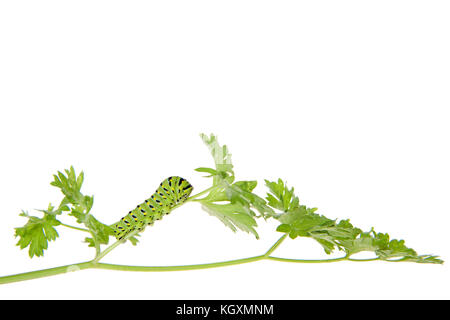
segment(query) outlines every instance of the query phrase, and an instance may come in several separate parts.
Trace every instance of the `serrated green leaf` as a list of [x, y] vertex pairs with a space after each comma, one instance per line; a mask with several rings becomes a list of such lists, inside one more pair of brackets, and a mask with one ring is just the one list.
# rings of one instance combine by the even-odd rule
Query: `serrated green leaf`
[[234, 177], [233, 167], [230, 154], [226, 145], [222, 146], [219, 143], [216, 136], [212, 134], [208, 136], [204, 134], [200, 134], [200, 136], [209, 149], [212, 156], [213, 156], [216, 169], [216, 173], [212, 174], [213, 178], [213, 184], [216, 185], [220, 182], [221, 179], [225, 179], [229, 177]]
[[441, 264], [445, 263], [444, 262], [443, 260], [439, 259], [439, 257], [438, 256], [428, 255], [422, 255], [418, 256], [407, 256], [401, 259], [401, 261], [409, 262], [422, 263]]
[[232, 203], [240, 203], [245, 207], [251, 210], [253, 208], [257, 210], [261, 215], [261, 216], [265, 217], [274, 213], [274, 211], [267, 205], [265, 200], [252, 192], [257, 185], [257, 181], [238, 181], [225, 188], [225, 192], [229, 201]]
[[405, 246], [404, 240], [390, 240], [388, 234], [382, 233], [376, 233], [373, 229], [368, 232], [362, 232], [359, 228], [355, 228], [348, 220], [341, 220], [338, 224], [335, 219], [334, 221], [316, 213], [317, 208], [308, 208], [297, 203], [298, 198], [294, 195], [293, 188], [289, 189], [283, 181], [279, 178], [278, 182], [265, 181], [271, 193], [267, 197], [269, 204], [274, 206], [280, 210], [285, 210], [281, 214], [272, 216], [281, 222], [276, 231], [287, 233], [291, 239], [298, 237], [309, 237], [315, 239], [324, 249], [328, 255], [335, 249], [344, 250], [348, 257], [357, 253], [365, 251], [373, 252], [382, 260], [387, 260], [400, 259], [402, 261], [409, 261], [423, 263], [442, 263], [442, 261], [435, 256], [428, 255], [422, 256], [418, 256], [414, 250]]
[[50, 185], [52, 185], [59, 188], [64, 195], [64, 197], [57, 209], [61, 212], [68, 212], [68, 215], [76, 218], [76, 222], [87, 227], [92, 236], [93, 237], [86, 238], [85, 242], [87, 242], [89, 246], [98, 246], [102, 244], [108, 244], [109, 236], [113, 235], [112, 229], [107, 225], [100, 222], [90, 214], [94, 200], [93, 196], [84, 195], [81, 191], [81, 188], [84, 181], [84, 173], [82, 172], [77, 176], [74, 168], [72, 165], [69, 169], [62, 170], [65, 172], [58, 171]]
[[344, 240], [340, 241], [340, 242], [345, 249], [348, 254], [351, 255], [360, 252], [367, 251], [374, 252], [379, 249], [379, 247], [370, 232], [362, 232], [358, 237], [354, 239]]
[[86, 221], [84, 223], [91, 233], [93, 237], [93, 241], [98, 244], [108, 244], [109, 240], [109, 236], [113, 235], [113, 231], [111, 227], [100, 222], [93, 216], [89, 213], [86, 217]]
[[[253, 217], [257, 215], [253, 209], [257, 211], [263, 216], [269, 213], [273, 213], [273, 210], [267, 206], [265, 200], [261, 198], [252, 192], [257, 185], [257, 181], [238, 181], [232, 184], [224, 183], [212, 190], [205, 198], [201, 199], [202, 207], [209, 213], [217, 217], [227, 226], [236, 232], [236, 227], [244, 231], [253, 233], [257, 238], [258, 236], [253, 227], [257, 225]], [[229, 210], [236, 210], [233, 214]]]
[[257, 185], [257, 181], [238, 181], [234, 182], [235, 178], [230, 154], [227, 146], [221, 146], [218, 141], [216, 136], [212, 134], [209, 136], [201, 133], [202, 140], [208, 147], [214, 159], [215, 169], [203, 167], [197, 168], [196, 171], [200, 172], [209, 173], [213, 180], [213, 188], [204, 198], [195, 201], [200, 201], [204, 210], [220, 219], [224, 224], [234, 231], [238, 229], [252, 233], [258, 237], [254, 227], [256, 223], [253, 217], [256, 216], [255, 210], [265, 217], [269, 214], [273, 214], [273, 210], [267, 205], [265, 200], [252, 192]]
[[48, 241], [54, 241], [59, 236], [58, 233], [54, 227], [62, 224], [55, 218], [56, 214], [51, 214], [45, 213], [43, 218], [33, 216], [29, 216], [26, 212], [23, 212], [19, 215], [28, 218], [27, 223], [22, 227], [15, 228], [15, 237], [19, 237], [17, 244], [21, 249], [23, 249], [29, 246], [29, 255], [32, 259], [35, 256], [39, 257], [43, 256], [44, 252], [48, 247]]
[[279, 210], [286, 212], [294, 210], [299, 207], [299, 199], [294, 194], [294, 188], [288, 188], [286, 184], [280, 179], [276, 182], [272, 182], [268, 180], [265, 180], [266, 185], [269, 189], [270, 193], [268, 193], [266, 198], [270, 206]]
[[58, 171], [57, 175], [53, 175], [54, 179], [50, 184], [55, 187], [59, 188], [65, 197], [63, 201], [65, 205], [70, 204], [74, 205], [83, 206], [84, 210], [88, 212], [92, 206], [93, 197], [85, 196], [80, 192], [84, 178], [84, 174], [82, 171], [77, 177], [74, 169], [72, 165], [69, 169], [64, 169], [65, 174], [60, 171]]
[[203, 209], [211, 215], [217, 217], [221, 221], [228, 227], [235, 232], [239, 229], [246, 232], [254, 234], [257, 239], [259, 236], [254, 228], [257, 224], [250, 211], [238, 203], [230, 204], [224, 204], [202, 203]]

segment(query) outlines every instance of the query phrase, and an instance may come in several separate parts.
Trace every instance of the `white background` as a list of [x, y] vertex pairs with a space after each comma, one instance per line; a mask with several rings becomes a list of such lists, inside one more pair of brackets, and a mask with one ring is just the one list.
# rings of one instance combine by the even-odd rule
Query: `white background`
[[[95, 252], [82, 243], [85, 234], [59, 228], [60, 238], [50, 244], [44, 258], [29, 259], [26, 251], [15, 247], [14, 228], [26, 222], [17, 214], [22, 210], [45, 209], [51, 200], [56, 205], [61, 199], [57, 189], [49, 185], [53, 173], [73, 165], [85, 173], [84, 193], [96, 195], [93, 214], [104, 223], [112, 223], [152, 193], [162, 179], [173, 174], [188, 178], [198, 193], [210, 183], [192, 169], [212, 165], [212, 159], [197, 134], [214, 132], [231, 149], [237, 179], [259, 179], [258, 194], [264, 195], [263, 179], [284, 178], [294, 187], [305, 205], [319, 207], [319, 212], [331, 218], [349, 218], [357, 227], [391, 233], [392, 238], [401, 238], [421, 254], [432, 253], [449, 260], [449, 171], [450, 4], [444, 1], [89, 1], [1, 1], [0, 6], [0, 213], [0, 275], [6, 275], [90, 260]], [[449, 266], [377, 262], [366, 263], [298, 264], [264, 261], [249, 264], [208, 270], [164, 273], [137, 273], [91, 270], [0, 286], [0, 298], [193, 299], [449, 299]], [[245, 233], [234, 233], [191, 202], [144, 232], [139, 246], [122, 245], [105, 258], [105, 262], [141, 265], [169, 265], [213, 262], [262, 254], [280, 236], [274, 223], [259, 222], [260, 241]], [[318, 244], [308, 239], [287, 240], [275, 255], [294, 258], [327, 258]]]

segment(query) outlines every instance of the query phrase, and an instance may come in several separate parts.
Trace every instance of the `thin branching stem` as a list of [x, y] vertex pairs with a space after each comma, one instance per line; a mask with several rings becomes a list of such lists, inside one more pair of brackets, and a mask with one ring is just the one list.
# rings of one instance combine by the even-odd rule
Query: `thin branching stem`
[[342, 261], [349, 260], [348, 257], [335, 258], [331, 259], [315, 259], [317, 260], [311, 259], [294, 259], [282, 258], [278, 257], [268, 256], [267, 259], [275, 261], [283, 262], [298, 263], [322, 263], [337, 262]]
[[287, 236], [287, 234], [284, 234], [283, 236], [279, 238], [275, 244], [270, 248], [269, 249], [264, 255], [266, 258], [270, 256], [270, 254], [274, 252], [281, 244], [286, 238]]
[[201, 192], [191, 196], [186, 200], [186, 202], [193, 201], [198, 201], [202, 199], [196, 199], [199, 197], [211, 191], [218, 187], [215, 185], [211, 187], [206, 189]]
[[70, 225], [63, 223], [59, 224], [62, 226], [76, 230], [85, 232], [89, 233], [91, 232], [87, 229], [82, 228]]

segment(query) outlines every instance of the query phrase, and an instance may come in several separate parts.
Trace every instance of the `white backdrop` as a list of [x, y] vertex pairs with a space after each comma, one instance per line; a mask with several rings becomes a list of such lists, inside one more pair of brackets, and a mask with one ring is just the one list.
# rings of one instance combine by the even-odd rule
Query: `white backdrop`
[[[96, 195], [92, 213], [105, 223], [112, 223], [152, 193], [161, 180], [172, 174], [188, 178], [198, 193], [210, 183], [192, 170], [198, 166], [212, 166], [212, 160], [198, 133], [214, 133], [231, 148], [237, 179], [258, 179], [257, 193], [264, 195], [263, 179], [284, 178], [295, 188], [302, 202], [331, 218], [350, 218], [352, 223], [368, 231], [371, 227], [401, 239], [421, 254], [430, 253], [450, 260], [448, 245], [450, 177], [449, 163], [450, 9], [449, 1], [348, 1], [1, 1], [0, 8], [0, 135], [1, 253], [0, 276], [79, 262], [92, 258], [93, 250], [82, 243], [84, 235], [59, 228], [60, 238], [51, 244], [44, 257], [31, 259], [15, 245], [14, 228], [26, 222], [17, 214], [22, 210], [42, 209], [61, 200], [58, 191], [49, 185], [53, 173], [71, 165], [85, 172], [84, 193]], [[165, 273], [137, 273], [91, 270], [0, 286], [0, 298], [199, 299], [351, 299], [449, 299], [449, 266], [374, 262], [366, 263], [298, 264], [264, 261], [250, 264], [206, 270]], [[281, 235], [274, 231], [276, 223], [259, 222], [260, 241], [246, 233], [234, 233], [191, 202], [143, 233], [138, 246], [122, 245], [105, 258], [105, 262], [141, 265], [168, 265], [212, 262], [261, 254]], [[305, 238], [285, 241], [276, 256], [295, 258], [315, 258], [326, 257], [319, 245]]]

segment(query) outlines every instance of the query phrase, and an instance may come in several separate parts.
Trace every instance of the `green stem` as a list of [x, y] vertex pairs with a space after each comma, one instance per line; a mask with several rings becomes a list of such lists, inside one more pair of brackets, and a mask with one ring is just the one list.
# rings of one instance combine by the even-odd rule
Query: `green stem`
[[96, 256], [92, 261], [95, 263], [99, 262], [100, 260], [110, 252], [116, 248], [116, 247], [125, 242], [131, 237], [132, 237], [140, 232], [139, 230], [135, 230], [127, 234], [125, 238], [121, 240], [118, 240], [114, 243], [98, 254]]
[[[89, 233], [94, 239], [94, 235], [90, 230], [74, 226], [66, 224], [61, 222], [60, 225], [65, 227], [79, 231], [85, 232]], [[96, 256], [100, 255], [101, 251], [100, 246], [98, 243], [95, 243]]]
[[68, 225], [63, 223], [59, 224], [62, 226], [76, 230], [90, 233], [91, 232], [87, 229], [81, 228], [74, 226]]
[[366, 262], [380, 260], [380, 258], [378, 257], [374, 258], [360, 259], [354, 259], [348, 258], [347, 260], [354, 262]]
[[[101, 251], [100, 244], [96, 241], [94, 241], [94, 244], [96, 252], [95, 257], [98, 257], [102, 253]], [[91, 233], [92, 239], [95, 239], [95, 234], [93, 232], [89, 231], [90, 235]]]
[[332, 259], [320, 259], [314, 260], [294, 259], [282, 258], [270, 256], [268, 256], [267, 259], [277, 261], [283, 262], [300, 263], [326, 263], [342, 261], [349, 260], [347, 257], [336, 258]]
[[213, 186], [211, 187], [206, 189], [201, 192], [191, 196], [186, 200], [187, 202], [190, 201], [196, 201], [196, 198], [200, 197], [200, 196], [205, 194], [216, 188], [218, 186]]
[[286, 238], [288, 234], [284, 234], [283, 236], [279, 238], [279, 239], [264, 255], [265, 258], [268, 258], [270, 255], [272, 253], [277, 249]]
[[219, 262], [202, 264], [187, 265], [169, 266], [136, 266], [124, 265], [101, 263], [97, 263], [93, 266], [94, 268], [103, 269], [125, 271], [157, 272], [172, 271], [178, 271], [195, 270], [228, 266], [241, 264], [253, 262], [265, 259], [264, 255], [260, 255], [260, 256], [231, 260]]
[[0, 284], [4, 284], [9, 283], [34, 279], [51, 276], [69, 272], [87, 269], [93, 267], [93, 263], [91, 261], [87, 262], [79, 263], [68, 265], [35, 271], [0, 277]]

